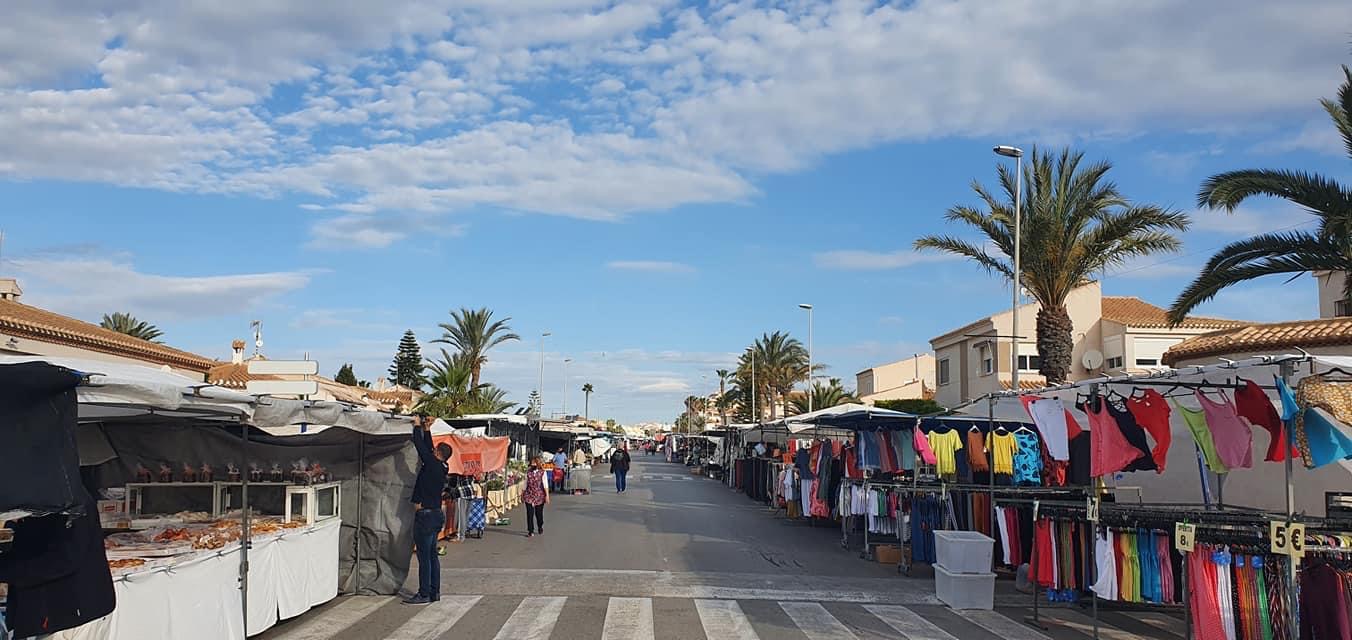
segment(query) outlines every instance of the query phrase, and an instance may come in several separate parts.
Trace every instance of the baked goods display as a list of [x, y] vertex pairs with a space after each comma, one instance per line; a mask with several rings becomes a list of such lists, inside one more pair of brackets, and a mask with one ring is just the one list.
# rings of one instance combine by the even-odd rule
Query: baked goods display
[[[241, 522], [237, 518], [232, 520], [214, 520], [197, 524], [160, 527], [137, 532], [121, 533], [106, 536], [104, 544], [110, 567], [116, 573], [173, 563], [175, 557], [205, 551], [212, 551], [222, 549], [241, 540]], [[296, 521], [288, 523], [273, 517], [261, 517], [251, 521], [250, 530], [253, 537], [266, 536], [304, 527], [304, 523]]]

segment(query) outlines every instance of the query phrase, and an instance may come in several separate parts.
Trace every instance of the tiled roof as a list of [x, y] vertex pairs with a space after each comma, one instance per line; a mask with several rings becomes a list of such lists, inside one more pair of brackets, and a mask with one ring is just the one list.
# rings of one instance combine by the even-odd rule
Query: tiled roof
[[249, 374], [248, 365], [246, 361], [240, 364], [228, 363], [220, 364], [211, 368], [207, 374], [207, 381], [212, 384], [229, 388], [242, 389], [246, 387], [248, 382], [252, 380], [282, 380], [278, 376], [266, 374]]
[[0, 332], [18, 338], [25, 338], [119, 356], [151, 363], [205, 373], [218, 362], [200, 355], [122, 334], [96, 325], [8, 299], [2, 299], [0, 303]]
[[[1107, 320], [1138, 328], [1170, 328], [1166, 310], [1146, 302], [1137, 297], [1103, 296], [1101, 303], [1101, 318]], [[1225, 329], [1249, 324], [1243, 322], [1224, 319], [1194, 316], [1187, 316], [1178, 327], [1192, 329]]]
[[1181, 360], [1238, 353], [1250, 353], [1270, 351], [1288, 351], [1298, 347], [1306, 348], [1336, 346], [1352, 346], [1352, 316], [1324, 319], [1250, 325], [1196, 336], [1172, 347], [1163, 356], [1163, 362], [1171, 367]]
[[391, 405], [398, 404], [407, 407], [414, 403], [414, 390], [403, 388], [397, 388], [383, 391], [367, 390], [367, 397], [382, 404]]
[[[1044, 377], [1039, 375], [1020, 375], [1019, 385], [1022, 390], [1037, 390], [1042, 389], [1048, 386]], [[1005, 376], [1000, 380], [1001, 388], [1009, 391], [1012, 387], [1011, 381]]]

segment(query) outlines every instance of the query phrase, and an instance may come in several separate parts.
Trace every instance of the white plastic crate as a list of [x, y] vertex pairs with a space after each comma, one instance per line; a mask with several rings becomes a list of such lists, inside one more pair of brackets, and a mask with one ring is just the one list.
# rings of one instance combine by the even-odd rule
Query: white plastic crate
[[945, 566], [951, 573], [968, 574], [984, 574], [992, 572], [992, 559], [994, 540], [978, 532], [966, 531], [948, 531], [934, 531], [936, 558], [936, 563]]
[[939, 564], [934, 564], [935, 586], [937, 599], [954, 609], [982, 609], [989, 610], [993, 608], [993, 594], [996, 575], [992, 573], [979, 574], [971, 573], [955, 573]]

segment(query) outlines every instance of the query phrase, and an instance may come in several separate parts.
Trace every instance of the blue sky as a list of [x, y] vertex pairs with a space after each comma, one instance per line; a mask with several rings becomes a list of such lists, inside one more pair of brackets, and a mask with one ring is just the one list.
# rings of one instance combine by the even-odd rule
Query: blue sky
[[[314, 356], [328, 376], [348, 361], [368, 380], [382, 374], [404, 329], [431, 340], [450, 308], [487, 306], [508, 317], [526, 340], [492, 352], [485, 376], [522, 402], [537, 380], [540, 332], [546, 331], [546, 410], [561, 407], [562, 358], [569, 358], [567, 407], [580, 409], [582, 382], [594, 383], [593, 416], [670, 421], [684, 396], [716, 387], [712, 374], [761, 332], [783, 329], [807, 337], [802, 301], [816, 304], [816, 358], [849, 383], [858, 369], [928, 350], [928, 338], [1006, 306], [1008, 289], [969, 264], [913, 254], [915, 236], [951, 230], [941, 219], [947, 206], [974, 202], [970, 180], [994, 181], [993, 144], [1072, 146], [1115, 164], [1111, 176], [1129, 198], [1192, 210], [1198, 183], [1213, 172], [1248, 167], [1291, 167], [1349, 179], [1348, 163], [1317, 98], [1332, 95], [1351, 56], [1352, 11], [1343, 0], [1204, 2], [1034, 2], [776, 3], [562, 0], [353, 2], [236, 2], [226, 11], [203, 4], [124, 0], [86, 12], [21, 1], [1, 31], [0, 110], [0, 227], [6, 233], [0, 275], [20, 277], [26, 301], [90, 320], [123, 309], [160, 326], [173, 345], [221, 358], [261, 318], [269, 357]], [[1167, 305], [1210, 252], [1239, 236], [1302, 225], [1309, 217], [1280, 201], [1255, 201], [1233, 215], [1198, 211], [1182, 254], [1135, 263], [1107, 276], [1104, 291]], [[1314, 284], [1270, 279], [1224, 293], [1200, 312], [1255, 321], [1315, 317]]]

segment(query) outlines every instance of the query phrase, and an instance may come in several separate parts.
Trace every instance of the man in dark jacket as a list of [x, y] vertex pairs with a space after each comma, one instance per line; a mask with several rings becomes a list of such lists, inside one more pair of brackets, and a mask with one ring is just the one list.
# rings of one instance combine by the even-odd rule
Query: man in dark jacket
[[626, 488], [626, 477], [630, 467], [630, 457], [627, 451], [627, 445], [622, 445], [611, 455], [611, 472], [615, 477], [617, 492], [625, 492]]
[[115, 609], [115, 593], [105, 551], [103, 534], [98, 517], [96, 502], [86, 494], [84, 498], [84, 515], [73, 517], [61, 514], [21, 519], [8, 525], [15, 532], [11, 550], [0, 554], [0, 582], [9, 583], [7, 622], [16, 638], [45, 635], [76, 627], [110, 614]]
[[451, 448], [444, 443], [434, 448], [429, 428], [432, 420], [423, 414], [415, 418], [412, 439], [421, 463], [415, 482], [414, 492], [410, 500], [414, 508], [414, 540], [419, 569], [419, 592], [412, 597], [404, 600], [405, 604], [426, 604], [438, 601], [440, 593], [440, 565], [437, 553], [437, 536], [445, 524], [445, 513], [440, 509], [448, 475], [448, 466], [446, 461], [452, 454]]

